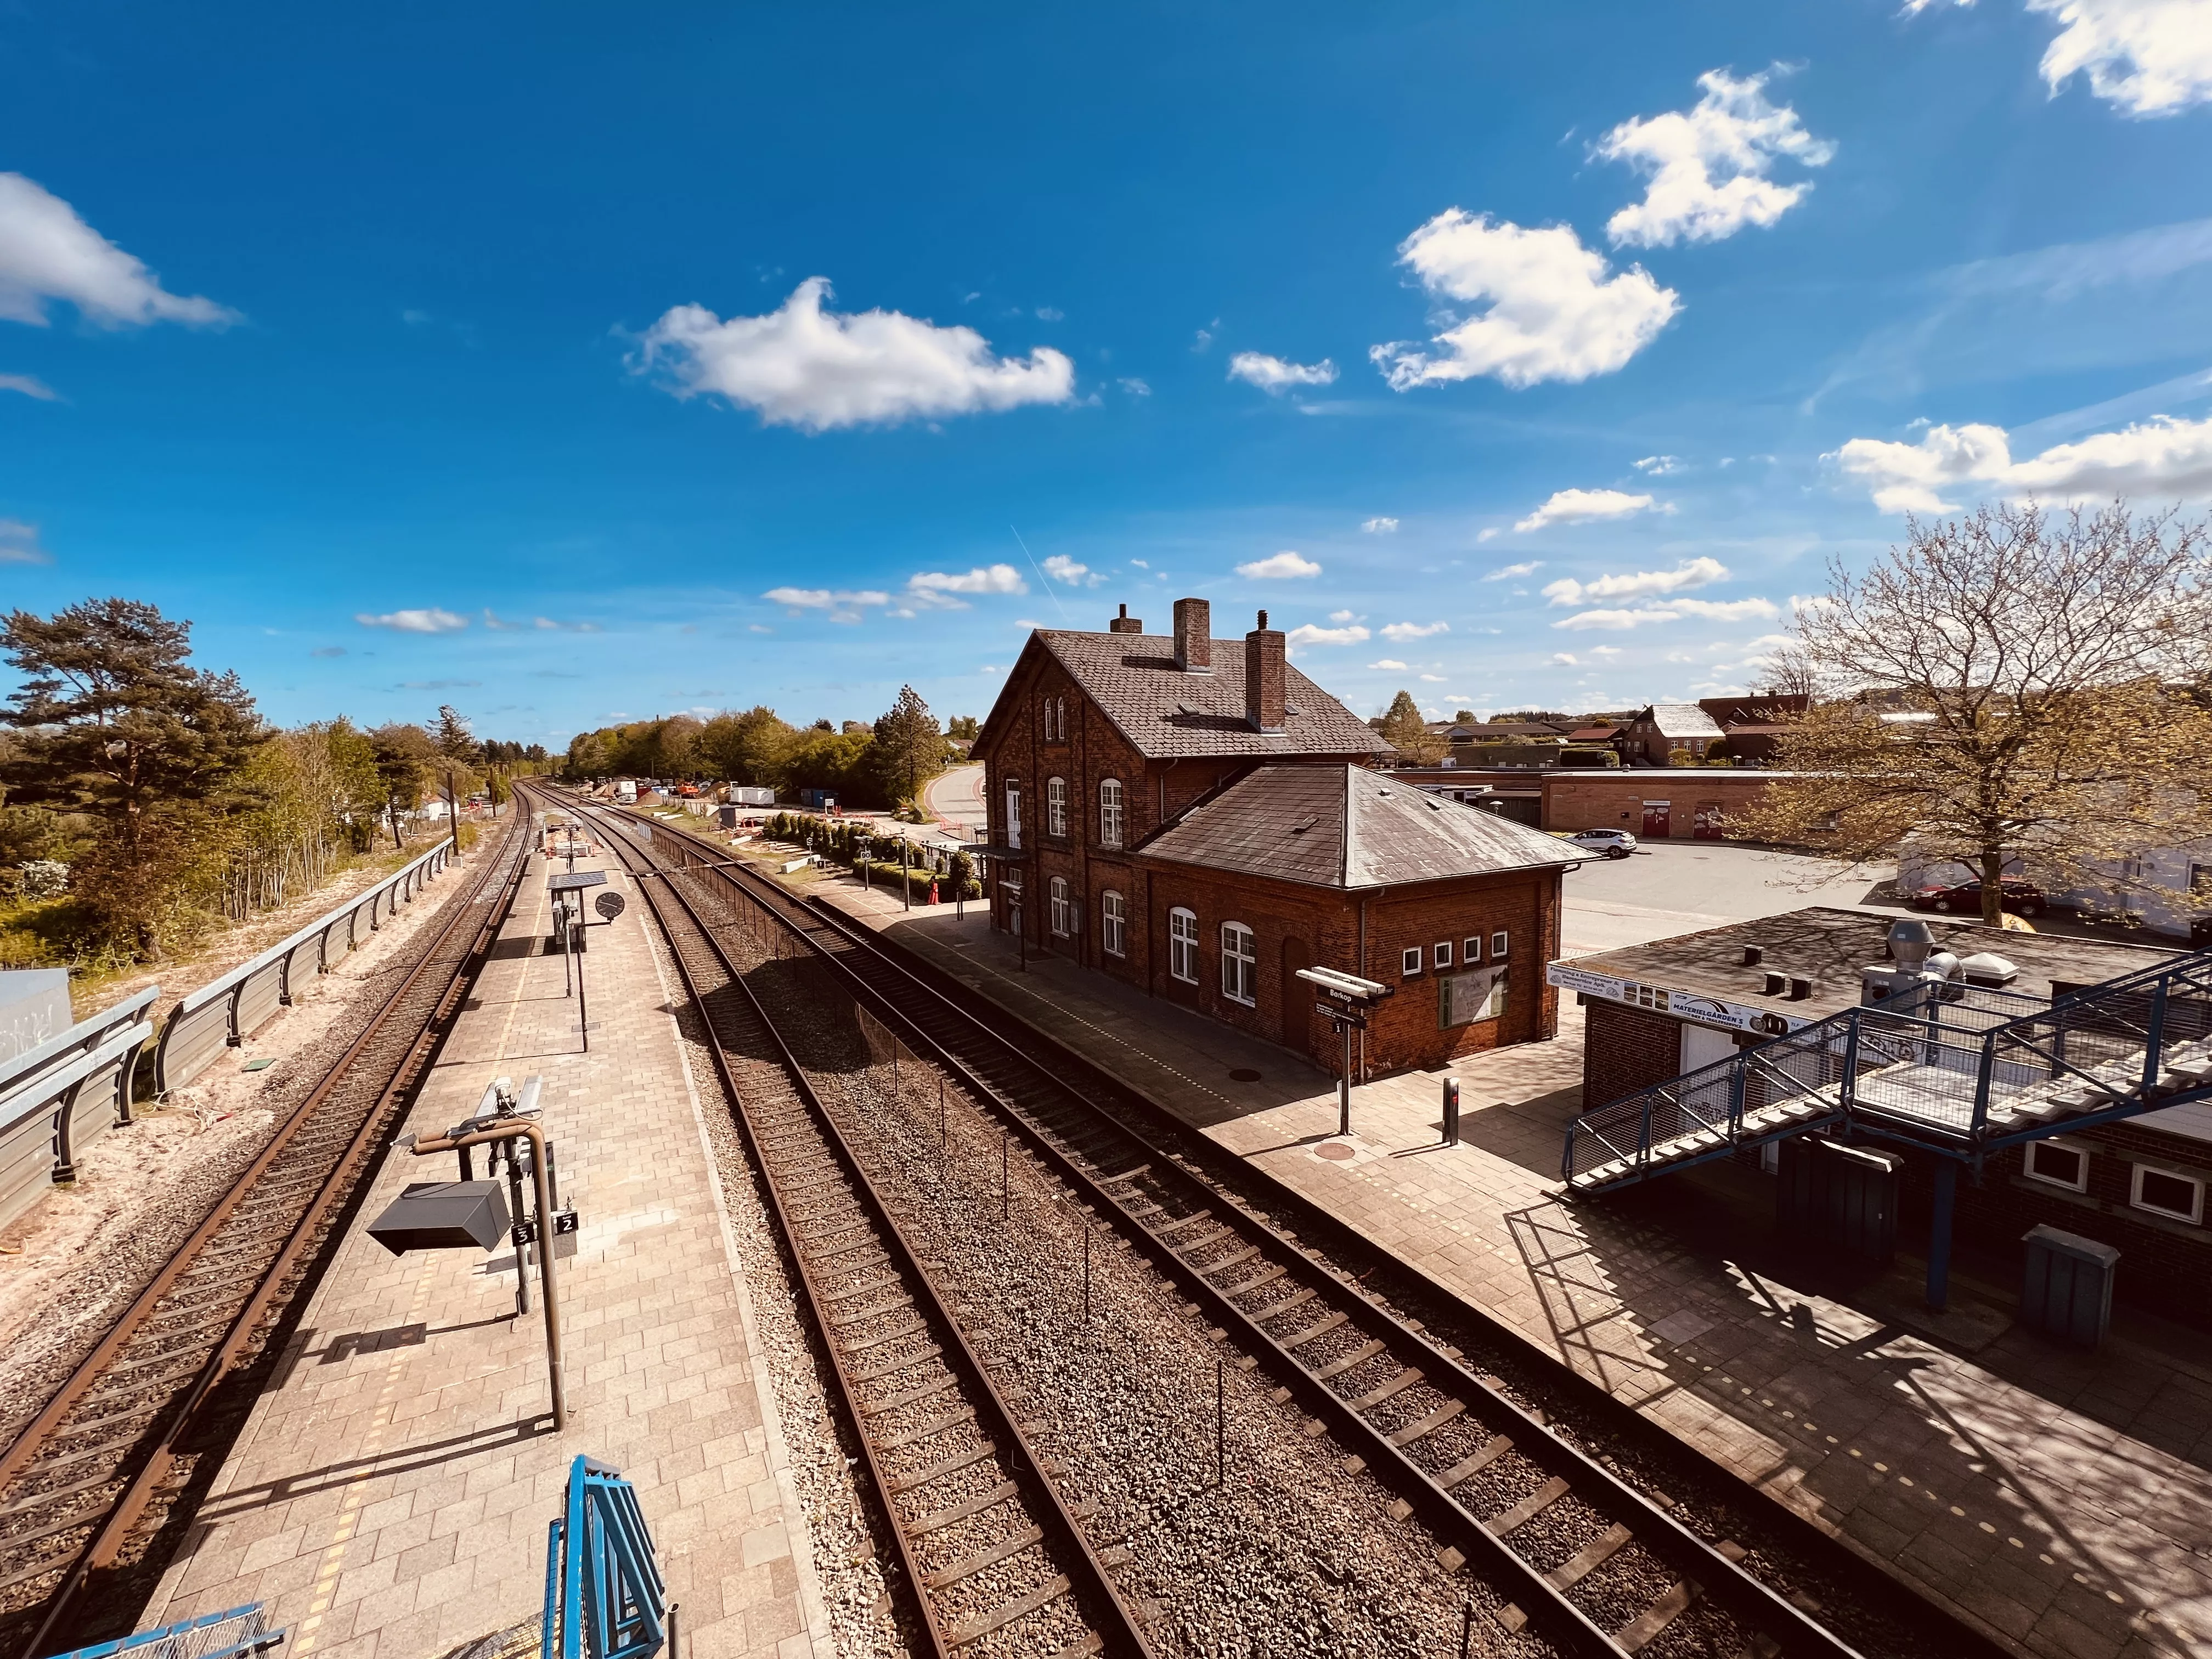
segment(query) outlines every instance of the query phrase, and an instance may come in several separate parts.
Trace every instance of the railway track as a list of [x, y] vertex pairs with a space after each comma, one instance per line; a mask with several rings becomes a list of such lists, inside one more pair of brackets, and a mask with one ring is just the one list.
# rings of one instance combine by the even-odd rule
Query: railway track
[[[993, 1378], [902, 1226], [896, 1201], [880, 1192], [744, 977], [744, 969], [676, 882], [639, 882], [671, 951], [742, 1136], [760, 1172], [807, 1319], [830, 1364], [837, 1402], [863, 1455], [855, 1474], [887, 1526], [917, 1650], [939, 1654], [1073, 1656], [1096, 1653], [1148, 1659], [1152, 1648]], [[609, 847], [635, 875], [656, 872], [654, 861], [618, 834]]]
[[520, 881], [529, 820], [518, 812], [466, 893], [448, 901], [448, 913], [403, 980], [313, 1088], [275, 1126], [266, 1145], [0, 1457], [0, 1653], [32, 1659], [70, 1643], [92, 1619], [110, 1626], [150, 1566], [142, 1559], [220, 1437], [210, 1433], [223, 1380], [255, 1359], [321, 1263], [328, 1242], [387, 1133], [430, 1066], [497, 933]]
[[1863, 1650], [1887, 1655], [1996, 1653], [1989, 1643], [1897, 1587], [1869, 1584], [1872, 1571], [1817, 1534], [1790, 1540], [1844, 1558], [1829, 1564], [1859, 1594], [1839, 1621], [1752, 1570], [1776, 1519], [1759, 1499], [1731, 1516], [1735, 1536], [1703, 1537], [1663, 1498], [1655, 1501], [1584, 1447], [1552, 1430], [1545, 1412], [1412, 1321], [1390, 1311], [1310, 1241], [1329, 1235], [1315, 1213], [1285, 1227], [1274, 1194], [1255, 1202], [1188, 1148], [1188, 1139], [1127, 1110], [1127, 1091], [1067, 1051], [1038, 1048], [969, 1012], [931, 971], [901, 960], [865, 929], [821, 902], [802, 902], [705, 840], [655, 827], [655, 855], [693, 866], [802, 940], [876, 1017], [1002, 1119], [1072, 1194], [1113, 1220], [1189, 1298], [1189, 1309], [1255, 1355], [1359, 1469], [1380, 1481], [1562, 1650], [1597, 1656], [1646, 1651], [1839, 1656]]

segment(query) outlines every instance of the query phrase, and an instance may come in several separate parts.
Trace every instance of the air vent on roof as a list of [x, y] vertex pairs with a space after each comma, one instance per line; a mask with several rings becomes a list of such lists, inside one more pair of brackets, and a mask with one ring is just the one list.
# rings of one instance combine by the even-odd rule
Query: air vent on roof
[[1960, 964], [1960, 969], [1968, 982], [1988, 987], [2002, 986], [2016, 977], [2020, 971], [2016, 964], [1993, 952], [1978, 952], [1966, 957]]
[[1291, 826], [1290, 833], [1296, 835], [1306, 833], [1319, 822], [1318, 814]]
[[1285, 704], [1284, 711], [1286, 716], [1299, 716], [1304, 711], [1297, 706]]
[[1379, 796], [1387, 798], [1392, 796], [1393, 791], [1387, 787], [1378, 789], [1376, 793]]

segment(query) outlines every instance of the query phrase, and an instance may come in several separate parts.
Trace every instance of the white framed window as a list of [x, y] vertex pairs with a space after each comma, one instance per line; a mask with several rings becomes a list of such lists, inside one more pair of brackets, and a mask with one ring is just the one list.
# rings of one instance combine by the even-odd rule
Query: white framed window
[[1419, 947], [1405, 947], [1401, 953], [1401, 976], [1407, 978], [1418, 976], [1423, 972], [1423, 955]]
[[1065, 779], [1053, 777], [1047, 781], [1047, 832], [1056, 838], [1066, 836], [1066, 809], [1067, 787]]
[[1049, 899], [1050, 921], [1053, 933], [1057, 936], [1068, 937], [1073, 930], [1073, 908], [1070, 898], [1068, 883], [1064, 878], [1054, 877], [1049, 883]]
[[2147, 1164], [2134, 1165], [2131, 1201], [2135, 1208], [2194, 1224], [2202, 1219], [2204, 1182], [2200, 1179]]
[[1453, 965], [1454, 946], [1450, 941], [1437, 941], [1432, 947], [1433, 967], [1439, 971], [1448, 969]]
[[1018, 782], [1009, 781], [1005, 788], [1006, 844], [1012, 850], [1020, 850], [1022, 846], [1021, 791]]
[[1224, 996], [1249, 1006], [1256, 1001], [1256, 945], [1252, 930], [1241, 923], [1224, 923], [1221, 929], [1222, 954], [1221, 958], [1222, 990]]
[[1494, 962], [1501, 962], [1506, 959], [1509, 952], [1510, 935], [1507, 931], [1501, 930], [1493, 933], [1491, 937], [1490, 950], [1490, 959]]
[[2047, 1140], [2029, 1142], [2025, 1148], [2024, 1171], [2031, 1178], [2078, 1192], [2086, 1190], [2088, 1170], [2088, 1154], [2085, 1149], [2068, 1143]]
[[1187, 908], [1173, 908], [1169, 913], [1170, 972], [1174, 978], [1194, 984], [1198, 980], [1198, 924], [1194, 913]]
[[1123, 895], [1109, 889], [1101, 895], [1102, 946], [1105, 953], [1118, 957], [1126, 955], [1126, 910]]
[[1118, 848], [1123, 843], [1123, 789], [1121, 781], [1115, 779], [1105, 779], [1099, 785], [1100, 845], [1109, 848]]
[[1055, 698], [1055, 726], [1058, 740], [1063, 744], [1068, 741], [1066, 699], [1063, 697]]
[[1053, 741], [1053, 708], [1052, 701], [1049, 697], [1041, 699], [1040, 705], [1038, 730], [1040, 741], [1048, 744]]
[[1462, 966], [1472, 967], [1482, 961], [1482, 939], [1480, 934], [1468, 936], [1463, 939], [1462, 948]]

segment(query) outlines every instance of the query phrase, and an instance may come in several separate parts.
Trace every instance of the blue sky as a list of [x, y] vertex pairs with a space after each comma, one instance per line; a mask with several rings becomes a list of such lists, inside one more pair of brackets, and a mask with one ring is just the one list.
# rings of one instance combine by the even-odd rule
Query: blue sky
[[1174, 596], [1205, 594], [1224, 635], [1266, 606], [1307, 671], [1364, 713], [1406, 684], [1431, 706], [1602, 708], [1746, 685], [1831, 556], [1862, 562], [1923, 512], [2009, 495], [2202, 501], [2212, 479], [2212, 0], [1833, 0], [1814, 4], [891, 6], [139, 6], [16, 0], [0, 27], [0, 596], [33, 610], [124, 592], [192, 619], [203, 660], [240, 672], [274, 719], [421, 717], [451, 700], [487, 734], [550, 743], [611, 719], [768, 702], [793, 719], [872, 717], [908, 679], [944, 714], [985, 712], [1030, 623], [1099, 627], [1118, 601], [1164, 632]]

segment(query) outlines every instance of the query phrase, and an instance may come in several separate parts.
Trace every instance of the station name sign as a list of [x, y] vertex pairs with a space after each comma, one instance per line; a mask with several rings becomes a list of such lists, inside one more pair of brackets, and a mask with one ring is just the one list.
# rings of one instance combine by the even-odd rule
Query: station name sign
[[1717, 998], [1704, 994], [1670, 988], [1595, 973], [1559, 962], [1547, 965], [1547, 980], [1551, 986], [1632, 1007], [1640, 1008], [1703, 1024], [1765, 1036], [1781, 1036], [1814, 1023], [1811, 1019]]

